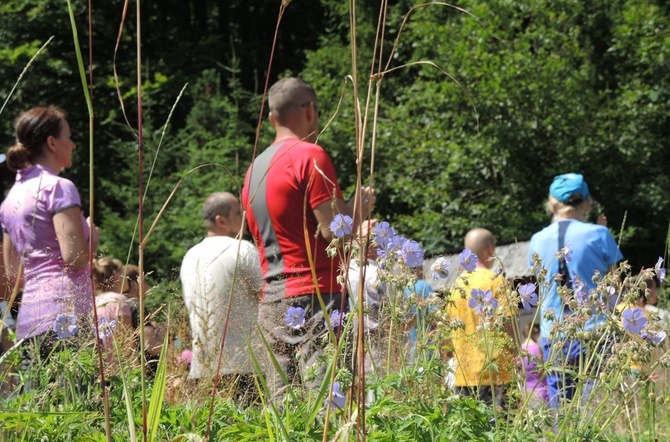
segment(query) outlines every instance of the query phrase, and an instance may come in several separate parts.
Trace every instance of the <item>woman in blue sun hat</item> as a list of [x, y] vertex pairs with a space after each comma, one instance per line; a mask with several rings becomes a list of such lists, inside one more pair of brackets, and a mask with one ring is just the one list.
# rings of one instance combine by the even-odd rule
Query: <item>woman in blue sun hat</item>
[[[580, 357], [586, 351], [581, 342], [556, 330], [556, 325], [580, 315], [584, 321], [578, 323], [581, 331], [591, 331], [606, 318], [601, 314], [596, 314], [589, 302], [588, 294], [598, 286], [592, 279], [597, 272], [603, 277], [624, 258], [615, 241], [606, 226], [586, 222], [585, 218], [591, 208], [592, 202], [588, 186], [581, 174], [567, 173], [555, 177], [550, 187], [547, 208], [554, 218], [552, 223], [532, 236], [529, 249], [529, 266], [536, 266], [538, 257], [542, 267], [547, 270], [545, 282], [540, 284], [542, 300], [540, 308], [540, 344], [545, 362], [555, 361], [555, 365], [578, 364]], [[562, 399], [571, 400], [576, 388], [576, 381], [564, 370], [548, 371], [547, 378], [550, 403], [554, 408], [558, 408]], [[563, 299], [559, 293], [559, 286], [563, 286], [560, 291], [571, 294], [568, 299]], [[552, 340], [561, 342], [552, 347]], [[584, 318], [585, 311], [591, 313]], [[583, 390], [588, 394], [588, 387]]]

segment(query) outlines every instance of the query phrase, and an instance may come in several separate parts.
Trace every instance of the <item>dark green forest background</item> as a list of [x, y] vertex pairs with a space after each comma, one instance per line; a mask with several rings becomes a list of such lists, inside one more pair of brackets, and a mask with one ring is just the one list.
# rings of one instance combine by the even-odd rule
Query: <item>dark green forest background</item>
[[[583, 172], [633, 268], [652, 265], [664, 254], [670, 218], [670, 140], [670, 2], [610, 0], [468, 0], [457, 3], [474, 16], [437, 4], [414, 11], [403, 33], [389, 67], [428, 59], [458, 80], [458, 84], [430, 65], [416, 65], [387, 74], [381, 84], [374, 179], [378, 194], [376, 218], [389, 221], [404, 235], [420, 241], [429, 255], [460, 250], [465, 231], [478, 225], [492, 229], [501, 244], [525, 240], [549, 221], [542, 207], [553, 175], [569, 171]], [[288, 74], [299, 75], [316, 87], [326, 120], [334, 114], [343, 89], [342, 106], [320, 141], [333, 157], [346, 196], [352, 195], [356, 177], [354, 108], [351, 82], [345, 82], [352, 69], [348, 2], [341, 0], [292, 0], [282, 19], [271, 71], [267, 68], [281, 0], [151, 0], [142, 2], [142, 54], [145, 155], [145, 184], [155, 163], [145, 202], [146, 230], [179, 179], [196, 166], [210, 162], [222, 165], [202, 168], [187, 177], [147, 246], [145, 266], [159, 278], [174, 278], [185, 251], [203, 236], [200, 205], [210, 191], [236, 190], [251, 159], [264, 85]], [[138, 177], [135, 3], [131, 3], [116, 64], [130, 128], [123, 117], [113, 78], [114, 48], [122, 16], [122, 0], [92, 1], [94, 103], [95, 117], [95, 205], [104, 253], [137, 260], [137, 245], [130, 245], [138, 214]], [[21, 111], [35, 105], [55, 104], [67, 110], [78, 147], [74, 167], [63, 173], [78, 185], [86, 208], [89, 200], [88, 118], [65, 0], [3, 0], [0, 6], [0, 98], [3, 102], [29, 60], [49, 37], [56, 36], [27, 72], [0, 117], [0, 138], [3, 148], [12, 145], [12, 121]], [[357, 59], [360, 96], [366, 96], [380, 1], [357, 1]], [[383, 55], [388, 57], [405, 15], [418, 1], [389, 1]], [[83, 54], [88, 55], [88, 7], [84, 1], [73, 2]], [[264, 120], [258, 149], [263, 149], [272, 138], [269, 124]], [[170, 111], [184, 85], [185, 91], [159, 144]], [[1, 166], [3, 188], [10, 186], [14, 175]]]

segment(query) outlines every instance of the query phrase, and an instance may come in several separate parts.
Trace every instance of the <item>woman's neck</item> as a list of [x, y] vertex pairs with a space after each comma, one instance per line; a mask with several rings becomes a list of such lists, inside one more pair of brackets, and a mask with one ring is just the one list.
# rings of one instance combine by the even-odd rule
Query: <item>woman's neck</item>
[[39, 158], [41, 159], [36, 160], [34, 164], [37, 165], [41, 166], [50, 170], [57, 174], [61, 172], [62, 167], [57, 163], [59, 162], [52, 160], [54, 159], [43, 158]]

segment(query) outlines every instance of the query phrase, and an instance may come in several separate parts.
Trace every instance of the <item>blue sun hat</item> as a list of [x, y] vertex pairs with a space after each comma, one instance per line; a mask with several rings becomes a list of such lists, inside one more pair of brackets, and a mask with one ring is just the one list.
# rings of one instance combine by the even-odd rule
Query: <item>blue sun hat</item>
[[551, 195], [560, 202], [572, 206], [576, 206], [580, 204], [589, 197], [589, 191], [587, 183], [584, 180], [583, 175], [575, 173], [567, 173], [555, 177], [549, 189]]

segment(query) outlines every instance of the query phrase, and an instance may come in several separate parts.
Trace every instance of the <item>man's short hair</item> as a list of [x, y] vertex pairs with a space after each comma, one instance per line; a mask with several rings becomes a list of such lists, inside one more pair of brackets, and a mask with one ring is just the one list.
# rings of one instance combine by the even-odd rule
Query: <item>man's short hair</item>
[[235, 196], [228, 192], [216, 192], [209, 195], [206, 199], [203, 205], [203, 215], [205, 227], [209, 230], [215, 227], [216, 223], [216, 216], [220, 215], [226, 217], [228, 216], [232, 207], [236, 200]]
[[496, 243], [494, 235], [488, 230], [484, 228], [476, 228], [471, 230], [466, 234], [465, 241], [465, 247], [470, 248], [478, 257], [488, 250], [491, 247], [495, 248]]
[[288, 117], [306, 103], [312, 101], [316, 101], [316, 93], [313, 87], [299, 78], [289, 77], [280, 80], [271, 87], [268, 93], [268, 106], [275, 119], [281, 123], [285, 122]]

